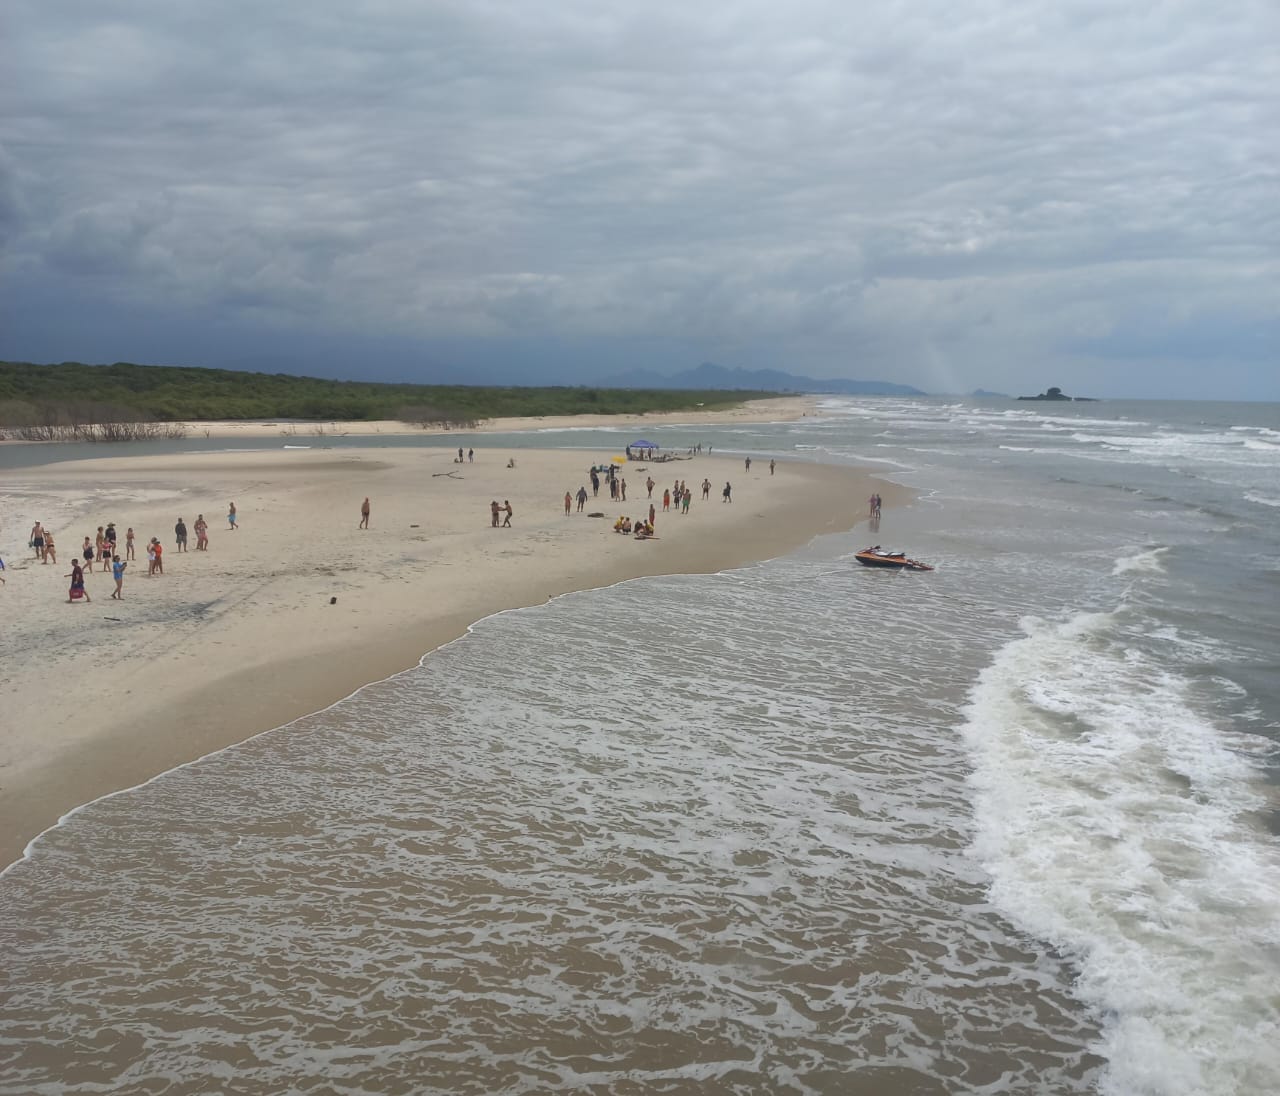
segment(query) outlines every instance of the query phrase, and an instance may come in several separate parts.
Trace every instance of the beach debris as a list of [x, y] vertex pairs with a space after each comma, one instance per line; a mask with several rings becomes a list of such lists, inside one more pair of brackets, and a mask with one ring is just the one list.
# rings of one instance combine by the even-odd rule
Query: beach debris
[[459, 476], [456, 470], [453, 471], [451, 471], [440, 473], [433, 473], [431, 478], [445, 477], [459, 479], [464, 477]]
[[337, 602], [337, 596], [331, 596], [329, 604], [334, 606]]

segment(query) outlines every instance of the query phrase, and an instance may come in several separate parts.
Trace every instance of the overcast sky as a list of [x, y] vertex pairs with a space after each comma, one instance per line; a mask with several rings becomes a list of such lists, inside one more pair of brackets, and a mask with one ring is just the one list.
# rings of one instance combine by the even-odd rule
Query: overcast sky
[[612, 2], [608, 0], [289, 0], [193, 4], [142, 0], [8, 0], [0, 37], [0, 358], [248, 366], [368, 379], [599, 380], [636, 366], [671, 373], [703, 362], [913, 384], [930, 392], [1038, 391], [1051, 384], [1094, 396], [1280, 399], [1280, 6], [1274, 1], [1005, 0]]

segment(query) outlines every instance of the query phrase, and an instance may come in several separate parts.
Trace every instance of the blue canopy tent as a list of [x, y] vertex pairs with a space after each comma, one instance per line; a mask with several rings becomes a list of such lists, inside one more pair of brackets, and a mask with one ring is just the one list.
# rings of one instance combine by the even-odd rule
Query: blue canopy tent
[[638, 440], [630, 443], [630, 448], [635, 449], [657, 449], [661, 447], [654, 442], [643, 440]]

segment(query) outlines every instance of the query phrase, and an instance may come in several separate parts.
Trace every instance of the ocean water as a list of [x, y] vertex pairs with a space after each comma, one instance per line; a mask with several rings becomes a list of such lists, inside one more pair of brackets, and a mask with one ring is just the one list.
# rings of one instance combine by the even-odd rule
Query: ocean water
[[[1280, 1091], [1280, 611], [1280, 406], [1146, 403], [1018, 406], [1005, 401], [830, 400], [820, 417], [790, 424], [657, 430], [658, 440], [780, 458], [858, 464], [920, 491], [914, 504], [785, 558], [718, 575], [643, 579], [496, 616], [411, 670], [315, 715], [76, 811], [0, 878], [0, 1093], [940, 1093], [1267, 1094]], [[935, 563], [934, 574], [885, 574], [856, 567], [851, 553], [873, 540]], [[615, 445], [618, 435], [570, 432], [530, 436], [527, 444]]]

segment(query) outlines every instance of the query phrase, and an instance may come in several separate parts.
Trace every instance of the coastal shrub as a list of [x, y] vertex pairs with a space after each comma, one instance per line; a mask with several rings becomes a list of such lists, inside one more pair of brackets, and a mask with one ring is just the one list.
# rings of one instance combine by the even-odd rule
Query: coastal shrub
[[424, 408], [442, 418], [409, 418], [425, 426], [438, 422], [462, 429], [493, 417], [546, 416], [583, 414], [632, 415], [654, 412], [728, 408], [748, 400], [773, 397], [775, 392], [615, 389], [590, 386], [550, 386], [542, 387], [384, 384], [179, 366], [146, 366], [129, 363], [96, 366], [70, 362], [51, 365], [0, 362], [0, 402], [8, 404], [59, 405], [84, 401], [130, 408], [138, 421], [259, 420], [339, 421], [402, 418], [402, 410]]

